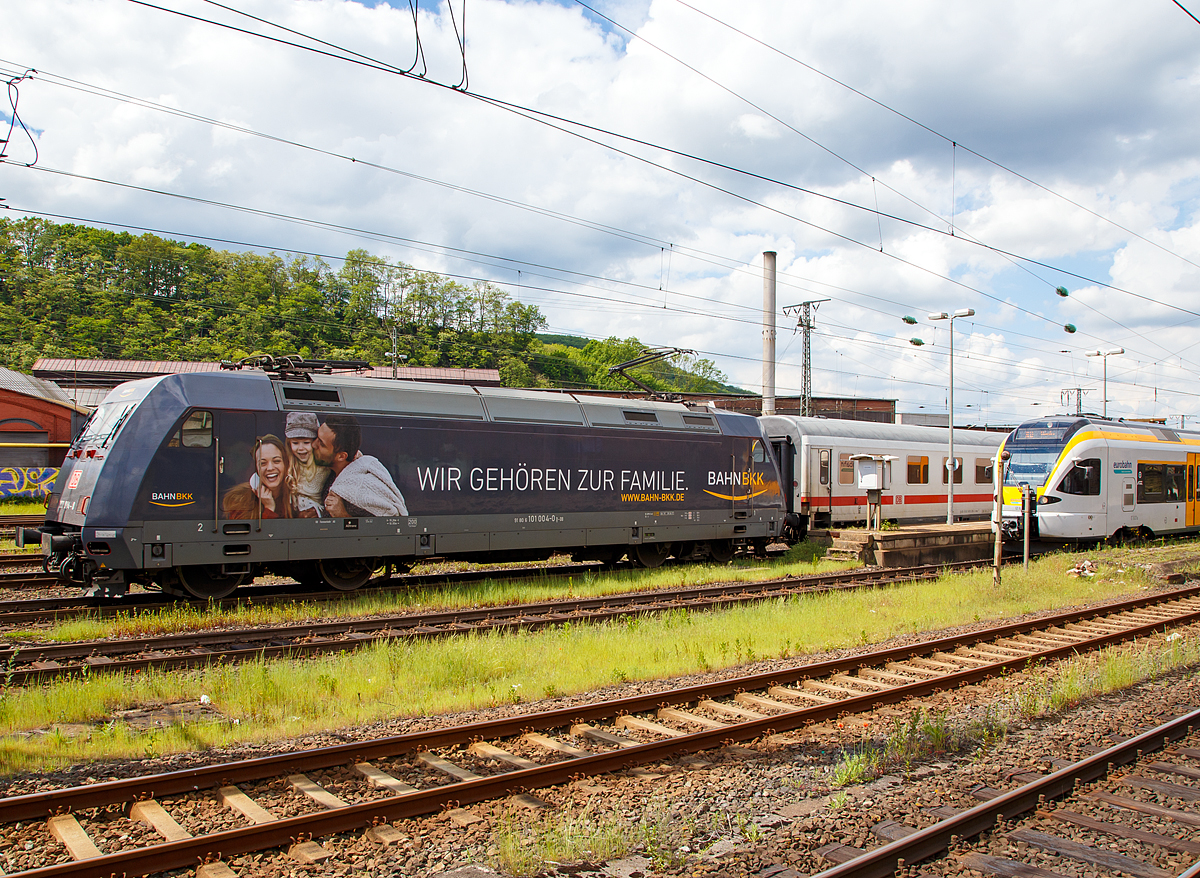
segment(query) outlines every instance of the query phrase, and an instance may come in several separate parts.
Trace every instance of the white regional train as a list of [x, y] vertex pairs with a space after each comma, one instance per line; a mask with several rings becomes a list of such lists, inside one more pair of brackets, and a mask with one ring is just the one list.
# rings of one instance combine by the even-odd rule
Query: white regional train
[[1044, 540], [1087, 541], [1108, 538], [1143, 537], [1200, 530], [1200, 498], [1196, 483], [1200, 459], [1200, 433], [1166, 428], [1160, 425], [1066, 415], [1022, 423], [1006, 441], [1003, 449], [1011, 453], [1005, 469], [1003, 513], [1007, 533], [1021, 533], [1021, 484], [1025, 482], [1036, 496], [1031, 533]]
[[[948, 432], [943, 428], [872, 422], [776, 415], [759, 418], [765, 435], [769, 438], [780, 466], [782, 484], [793, 486], [787, 493], [788, 511], [799, 516], [799, 537], [810, 527], [821, 528], [867, 521], [867, 492], [858, 488], [855, 476], [855, 455], [889, 455], [890, 488], [882, 494], [882, 519], [903, 524], [945, 521], [948, 492], [946, 463], [948, 459]], [[954, 516], [965, 520], [990, 518], [994, 504], [993, 461], [1006, 434], [956, 428], [954, 438], [957, 467], [954, 491]]]

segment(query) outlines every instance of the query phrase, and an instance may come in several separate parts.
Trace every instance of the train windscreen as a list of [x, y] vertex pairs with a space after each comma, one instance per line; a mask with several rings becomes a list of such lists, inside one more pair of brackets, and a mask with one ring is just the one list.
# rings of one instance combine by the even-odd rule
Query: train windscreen
[[1021, 448], [1009, 447], [1011, 456], [1007, 464], [1004, 485], [1015, 487], [1025, 482], [1032, 487], [1039, 487], [1043, 486], [1062, 450], [1062, 446], [1026, 446]]
[[1067, 441], [1078, 429], [1083, 421], [1051, 421], [1029, 422], [1018, 427], [1006, 443], [1005, 448], [1011, 455], [1006, 467], [1004, 485], [1018, 488], [1023, 482], [1034, 488], [1042, 487], [1063, 450]]

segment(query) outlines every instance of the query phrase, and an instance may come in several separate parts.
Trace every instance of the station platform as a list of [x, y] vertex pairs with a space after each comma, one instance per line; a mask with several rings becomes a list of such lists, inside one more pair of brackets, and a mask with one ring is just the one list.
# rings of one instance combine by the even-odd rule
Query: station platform
[[808, 539], [828, 545], [826, 557], [861, 561], [865, 564], [887, 567], [904, 567], [993, 558], [995, 538], [989, 521], [976, 522], [961, 522], [950, 525], [944, 523], [909, 526], [884, 530], [868, 530], [864, 528], [849, 528], [809, 531]]

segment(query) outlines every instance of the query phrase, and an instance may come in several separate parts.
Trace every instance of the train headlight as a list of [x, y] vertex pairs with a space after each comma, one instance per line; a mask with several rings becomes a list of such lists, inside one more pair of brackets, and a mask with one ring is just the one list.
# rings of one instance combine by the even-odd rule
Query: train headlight
[[1062, 498], [1057, 496], [1043, 495], [1038, 499], [1037, 503], [1039, 506], [1043, 506], [1061, 502]]

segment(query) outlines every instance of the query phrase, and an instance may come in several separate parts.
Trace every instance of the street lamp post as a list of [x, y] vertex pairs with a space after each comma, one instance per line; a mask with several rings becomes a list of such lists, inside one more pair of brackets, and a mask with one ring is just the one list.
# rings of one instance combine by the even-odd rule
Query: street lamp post
[[1116, 348], [1105, 351], [1091, 351], [1085, 352], [1085, 356], [1092, 357], [1101, 357], [1103, 360], [1103, 383], [1102, 387], [1103, 401], [1103, 417], [1107, 420], [1107, 358], [1111, 355], [1119, 355], [1125, 353], [1124, 348]]
[[946, 465], [946, 476], [948, 485], [947, 524], [951, 526], [954, 522], [953, 512], [955, 475], [958, 469], [954, 453], [954, 405], [953, 398], [954, 374], [953, 370], [954, 356], [954, 326], [953, 321], [957, 318], [975, 316], [975, 311], [971, 308], [957, 310], [952, 313], [940, 312], [927, 314], [930, 321], [946, 319], [950, 320], [949, 372], [948, 405], [949, 438], [948, 442], [949, 456]]

